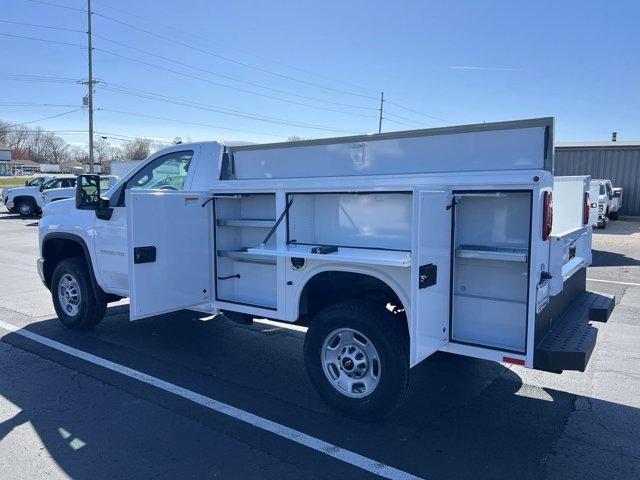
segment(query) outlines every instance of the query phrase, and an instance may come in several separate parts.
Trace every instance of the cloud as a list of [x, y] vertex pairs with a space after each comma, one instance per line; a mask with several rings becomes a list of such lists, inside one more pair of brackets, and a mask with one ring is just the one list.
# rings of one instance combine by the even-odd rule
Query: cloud
[[462, 70], [479, 70], [502, 71], [525, 71], [521, 68], [509, 67], [503, 67], [481, 66], [448, 66], [447, 69]]

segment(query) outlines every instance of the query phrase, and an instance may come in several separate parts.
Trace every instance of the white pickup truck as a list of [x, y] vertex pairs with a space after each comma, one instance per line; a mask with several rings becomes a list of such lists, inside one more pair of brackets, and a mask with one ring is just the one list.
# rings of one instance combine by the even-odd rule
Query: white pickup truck
[[[42, 197], [42, 204], [45, 205], [52, 202], [63, 200], [69, 198], [75, 198], [76, 189], [75, 188], [75, 182], [73, 182], [73, 186], [50, 188], [46, 188], [47, 184], [46, 183], [41, 193]], [[102, 192], [106, 192], [117, 183], [119, 177], [112, 175], [100, 175], [100, 188]]]
[[584, 370], [595, 345], [597, 331], [588, 320], [606, 321], [613, 307], [613, 297], [586, 291], [586, 268], [591, 262], [591, 227], [588, 223], [588, 177], [553, 180], [553, 119], [538, 119], [288, 143], [231, 147], [219, 142], [181, 144], [158, 151], [101, 197], [99, 176], [80, 175], [75, 199], [48, 204], [39, 225], [41, 255], [37, 263], [40, 276], [49, 289], [61, 323], [71, 329], [86, 329], [101, 322], [108, 302], [129, 296], [131, 321], [181, 309], [224, 315], [242, 323], [260, 317], [308, 324], [304, 352], [306, 370], [319, 394], [337, 410], [359, 417], [376, 418], [387, 414], [402, 401], [409, 387], [412, 368], [438, 351], [515, 364], [547, 371]]
[[[38, 177], [31, 182], [28, 181], [24, 187], [15, 187], [8, 190], [4, 193], [4, 200], [5, 205], [10, 212], [16, 212], [25, 217], [35, 215], [41, 212], [44, 205], [44, 199], [43, 192], [50, 189], [67, 188], [75, 188], [77, 176], [73, 175], [64, 176]], [[42, 177], [43, 181], [37, 181]]]

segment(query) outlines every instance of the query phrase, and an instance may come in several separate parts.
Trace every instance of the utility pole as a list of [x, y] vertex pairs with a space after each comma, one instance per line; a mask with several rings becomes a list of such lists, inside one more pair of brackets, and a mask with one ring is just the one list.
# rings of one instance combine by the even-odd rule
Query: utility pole
[[87, 32], [88, 38], [88, 99], [89, 125], [89, 173], [94, 173], [94, 164], [93, 145], [94, 141], [93, 122], [93, 89], [94, 83], [92, 69], [92, 21], [91, 0], [87, 0], [87, 15], [88, 28]]
[[384, 96], [384, 92], [381, 92], [381, 96], [379, 114], [379, 128], [378, 133], [381, 133], [382, 128], [383, 112]]

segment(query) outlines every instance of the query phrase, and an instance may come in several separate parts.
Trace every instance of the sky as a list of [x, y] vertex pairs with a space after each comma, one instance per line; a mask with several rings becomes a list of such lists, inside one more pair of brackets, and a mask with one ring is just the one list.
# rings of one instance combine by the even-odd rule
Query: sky
[[[616, 130], [619, 140], [640, 140], [640, 1], [431, 1], [325, 0], [321, 2], [290, 1], [144, 0], [93, 0], [93, 59], [95, 80], [95, 129], [114, 143], [140, 136], [162, 140], [238, 140], [262, 143], [285, 140], [289, 137], [317, 138], [377, 132], [381, 91], [384, 96], [383, 132], [549, 116], [556, 117], [556, 141], [608, 140]], [[87, 70], [86, 0], [2, 0], [0, 23], [0, 119], [17, 124], [42, 119], [28, 124], [56, 131], [70, 143], [87, 145], [88, 113], [82, 107]]]

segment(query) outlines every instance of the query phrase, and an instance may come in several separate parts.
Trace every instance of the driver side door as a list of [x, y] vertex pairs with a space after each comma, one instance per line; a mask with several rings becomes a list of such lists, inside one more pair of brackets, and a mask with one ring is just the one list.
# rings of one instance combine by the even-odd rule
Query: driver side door
[[161, 155], [147, 162], [136, 171], [132, 173], [123, 185], [113, 193], [110, 199], [110, 205], [114, 210], [109, 220], [96, 218], [95, 223], [95, 248], [97, 267], [103, 288], [111, 292], [126, 296], [129, 292], [127, 239], [127, 210], [125, 194], [127, 190], [136, 190], [183, 191], [185, 187], [189, 185], [188, 178], [191, 164], [195, 161], [198, 154], [198, 148], [192, 146], [185, 148], [175, 147], [175, 150]]

